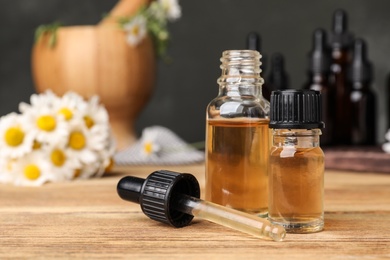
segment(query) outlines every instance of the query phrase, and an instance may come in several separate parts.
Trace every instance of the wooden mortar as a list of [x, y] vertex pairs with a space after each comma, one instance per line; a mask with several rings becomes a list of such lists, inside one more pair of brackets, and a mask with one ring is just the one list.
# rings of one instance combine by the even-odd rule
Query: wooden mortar
[[143, 4], [148, 4], [148, 0], [120, 0], [112, 10], [109, 15], [96, 26], [78, 26], [60, 27], [57, 31], [57, 41], [55, 47], [49, 47], [48, 42], [50, 35], [44, 34], [34, 46], [32, 52], [32, 73], [37, 93], [50, 89], [58, 95], [62, 95], [68, 91], [74, 91], [86, 98], [97, 94], [108, 111], [113, 132], [119, 150], [128, 147], [137, 139], [134, 127], [135, 120], [149, 100], [152, 93], [155, 81], [156, 63], [153, 44], [150, 37], [146, 37], [138, 46], [130, 46], [126, 40], [126, 32], [120, 29], [116, 19], [134, 14]]

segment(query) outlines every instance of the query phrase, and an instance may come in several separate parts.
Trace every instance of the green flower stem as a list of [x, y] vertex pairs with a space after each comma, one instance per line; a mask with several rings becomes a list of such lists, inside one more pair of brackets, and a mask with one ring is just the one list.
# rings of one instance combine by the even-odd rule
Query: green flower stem
[[54, 48], [57, 42], [57, 32], [58, 28], [62, 26], [62, 24], [58, 22], [55, 22], [51, 24], [43, 25], [39, 26], [35, 31], [35, 43], [37, 43], [44, 34], [49, 34], [50, 36], [49, 35], [48, 47], [50, 48]]

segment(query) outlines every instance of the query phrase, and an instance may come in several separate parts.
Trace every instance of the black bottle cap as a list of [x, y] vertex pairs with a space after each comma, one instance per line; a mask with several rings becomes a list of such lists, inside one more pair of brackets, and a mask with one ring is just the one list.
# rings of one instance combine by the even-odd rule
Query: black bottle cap
[[172, 203], [176, 194], [183, 194], [198, 198], [200, 198], [200, 190], [199, 183], [193, 175], [186, 173], [180, 173], [163, 170], [152, 172], [146, 179], [130, 176], [122, 178], [118, 183], [117, 188], [117, 193], [122, 199], [133, 202], [139, 203], [143, 212], [150, 218], [154, 220], [169, 224], [175, 227], [182, 227], [188, 225], [193, 218], [193, 216], [185, 213], [183, 213], [171, 208]]
[[278, 91], [273, 91], [271, 95], [270, 120], [269, 127], [276, 129], [305, 129], [324, 128], [325, 125], [321, 118], [322, 112], [322, 107], [321, 95], [319, 91], [309, 90], [280, 90]]
[[354, 43], [352, 62], [350, 64], [347, 71], [348, 80], [352, 82], [370, 82], [373, 77], [373, 71], [372, 66], [367, 57], [367, 46], [366, 42], [362, 39], [356, 39]]
[[336, 48], [349, 48], [353, 40], [353, 36], [352, 34], [348, 32], [348, 19], [346, 11], [342, 10], [343, 9], [339, 9], [334, 12], [333, 17], [333, 22], [331, 38], [331, 45]]
[[284, 56], [280, 53], [274, 53], [271, 58], [271, 69], [268, 78], [268, 82], [274, 90], [280, 90], [289, 88], [288, 83], [288, 76], [285, 70], [285, 63]]
[[314, 73], [327, 73], [330, 71], [331, 61], [331, 54], [330, 50], [327, 45], [327, 39], [325, 30], [321, 29], [316, 29], [313, 34], [312, 50], [310, 51], [309, 56], [309, 72]]

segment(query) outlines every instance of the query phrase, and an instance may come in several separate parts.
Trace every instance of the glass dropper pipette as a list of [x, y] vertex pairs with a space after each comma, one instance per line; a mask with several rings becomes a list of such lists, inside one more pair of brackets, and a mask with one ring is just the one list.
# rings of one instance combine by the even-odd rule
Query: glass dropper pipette
[[154, 172], [145, 179], [130, 176], [122, 178], [117, 185], [117, 192], [122, 199], [134, 202], [139, 203], [144, 213], [152, 219], [169, 224], [176, 227], [182, 227], [188, 225], [194, 216], [249, 234], [259, 238], [271, 239], [275, 241], [282, 241], [286, 234], [284, 227], [271, 224], [268, 220], [249, 214], [199, 199], [200, 195], [200, 190], [199, 185], [195, 177], [190, 174], [182, 174], [163, 170]]

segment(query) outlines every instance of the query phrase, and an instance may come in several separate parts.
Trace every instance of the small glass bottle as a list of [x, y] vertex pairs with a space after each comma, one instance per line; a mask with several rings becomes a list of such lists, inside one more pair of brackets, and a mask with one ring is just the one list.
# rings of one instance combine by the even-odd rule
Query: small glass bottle
[[312, 90], [286, 90], [282, 91], [275, 91], [271, 95], [270, 128], [273, 128], [273, 144], [270, 155], [269, 196], [269, 219], [272, 223], [284, 226], [287, 232], [294, 233], [309, 233], [322, 230], [324, 225], [323, 199], [324, 187], [324, 154], [319, 145], [319, 137], [324, 124], [321, 120], [321, 97], [320, 92]]
[[219, 95], [211, 101], [207, 108], [206, 147], [206, 200], [249, 213], [265, 216], [268, 209], [268, 171], [270, 140], [269, 129], [269, 102], [262, 95], [262, 88], [263, 80], [260, 76], [261, 54], [253, 50], [229, 50], [222, 53], [221, 64], [222, 74], [218, 80], [219, 88]]

